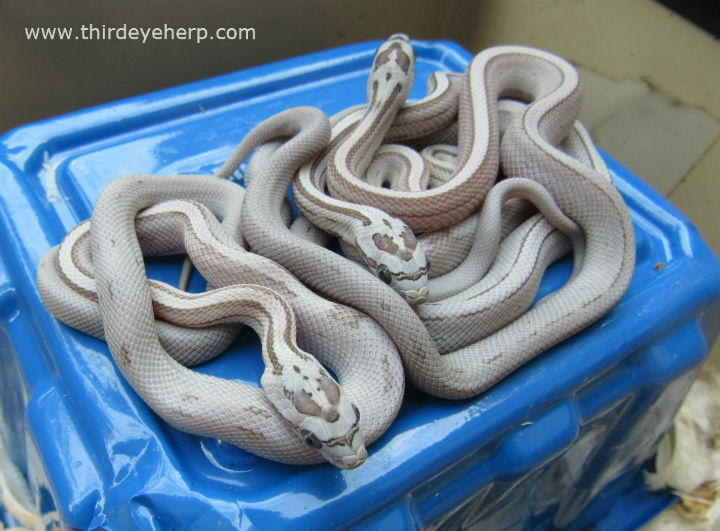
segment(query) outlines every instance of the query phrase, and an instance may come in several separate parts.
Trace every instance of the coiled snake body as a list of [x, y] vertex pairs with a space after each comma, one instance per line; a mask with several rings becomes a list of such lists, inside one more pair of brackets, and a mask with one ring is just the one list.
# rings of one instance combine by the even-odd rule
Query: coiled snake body
[[[351, 108], [329, 119], [318, 109], [306, 106], [283, 111], [257, 126], [243, 140], [214, 176], [127, 176], [109, 184], [98, 201], [90, 224], [81, 225], [42, 259], [37, 282], [47, 306], [64, 321], [106, 340], [120, 369], [139, 395], [159, 414], [179, 429], [228, 440], [262, 456], [289, 463], [309, 463], [324, 459], [346, 469], [363, 463], [367, 445], [384, 431], [397, 413], [403, 392], [403, 372], [415, 386], [434, 396], [457, 399], [477, 395], [541, 352], [593, 322], [609, 310], [627, 290], [634, 268], [634, 235], [628, 211], [583, 128], [575, 122], [580, 96], [577, 74], [569, 64], [552, 54], [524, 47], [507, 46], [488, 49], [474, 58], [464, 75], [436, 74], [431, 79], [425, 100], [405, 103], [413, 78], [414, 53], [406, 36], [397, 34], [377, 49], [368, 84], [368, 105]], [[210, 358], [234, 340], [237, 320], [253, 326], [261, 337], [266, 368], [260, 389], [237, 382], [202, 375], [184, 367]], [[191, 295], [147, 279], [141, 253], [176, 253], [185, 249], [214, 290]], [[297, 205], [309, 221], [342, 239], [345, 250], [359, 259], [361, 265], [293, 233], [287, 224], [286, 194], [291, 185]], [[572, 248], [575, 266], [569, 282], [528, 310], [545, 267]], [[258, 146], [246, 193], [227, 180]], [[502, 130], [498, 121], [505, 97], [524, 101]], [[438, 250], [447, 240], [462, 241], [447, 261]], [[402, 141], [422, 149], [425, 159], [405, 146], [386, 146], [387, 141]], [[312, 354], [335, 371], [340, 387]], [[428, 145], [457, 139], [457, 148]], [[494, 186], [500, 165], [507, 179]], [[541, 211], [521, 216], [528, 209], [525, 200]], [[437, 258], [429, 264], [424, 249]], [[436, 171], [423, 166], [432, 159]]]
[[[243, 197], [243, 189], [232, 183], [207, 176], [138, 176], [117, 178], [100, 196], [91, 223], [85, 222], [71, 231], [61, 245], [45, 255], [38, 268], [38, 284], [46, 305], [65, 322], [106, 339], [119, 367], [130, 383], [154, 410], [179, 429], [226, 440], [266, 457], [289, 463], [314, 463], [322, 456], [343, 469], [361, 464], [366, 455], [363, 440], [369, 444], [383, 433], [397, 413], [404, 389], [402, 369], [392, 341], [365, 314], [324, 300], [311, 292], [276, 264], [243, 250], [224, 232], [206, 206], [194, 202], [201, 201], [226, 218], [235, 218]], [[216, 355], [235, 337], [233, 332], [220, 328], [209, 339], [186, 327], [175, 330], [167, 323], [155, 323], [154, 314], [179, 326], [197, 328], [237, 320], [253, 325], [263, 340], [263, 353], [267, 367], [262, 380], [263, 389], [234, 381], [202, 375], [177, 363], [194, 364]], [[173, 254], [186, 249], [201, 272], [218, 289], [202, 294], [187, 294], [162, 283], [146, 280], [139, 243], [148, 254]], [[333, 369], [341, 380], [342, 391], [319, 363], [295, 345], [295, 314], [299, 325], [298, 343]], [[160, 201], [158, 205], [141, 213], [135, 238], [134, 212]], [[101, 240], [101, 247], [90, 248], [90, 237]], [[368, 338], [377, 349], [369, 353], [364, 347]], [[193, 202], [167, 200], [192, 198]], [[381, 393], [387, 400], [373, 400]]]
[[[396, 342], [409, 380], [427, 393], [446, 398], [463, 398], [480, 393], [538, 354], [599, 318], [616, 303], [628, 287], [634, 268], [634, 235], [627, 207], [605, 174], [568, 155], [556, 147], [573, 126], [577, 113], [580, 93], [577, 74], [568, 63], [551, 54], [530, 48], [508, 46], [489, 49], [475, 57], [468, 68], [459, 107], [472, 109], [460, 125], [459, 142], [469, 154], [461, 157], [461, 168], [478, 167], [481, 178], [488, 166], [495, 167], [502, 150], [504, 175], [529, 178], [543, 186], [566, 217], [579, 227], [582, 237], [574, 236], [582, 250], [571, 279], [558, 291], [538, 302], [534, 307], [485, 338], [442, 355], [417, 314], [387, 285], [380, 283], [374, 275], [340, 257], [294, 237], [279, 218], [284, 196], [298, 168], [292, 162], [293, 141], [285, 144], [270, 157], [249, 185], [246, 202], [254, 208], [243, 209], [243, 234], [253, 250], [285, 266], [306, 284], [335, 300], [351, 305], [374, 317]], [[511, 123], [500, 147], [495, 109], [497, 97], [522, 97], [528, 104], [520, 119]], [[312, 203], [333, 211], [335, 217], [352, 216], [352, 204], [335, 199], [323, 201], [325, 189], [295, 180], [296, 190], [312, 194]], [[259, 128], [275, 129], [280, 121], [311, 123], [316, 120], [311, 109], [298, 109], [278, 115]], [[386, 190], [377, 187], [373, 192], [380, 199], [386, 198]], [[464, 197], [452, 204], [465, 204], [477, 198]], [[501, 305], [509, 296], [500, 294], [494, 300]], [[402, 70], [408, 58], [399, 58], [397, 67]], [[292, 131], [286, 129], [281, 136], [290, 136]]]

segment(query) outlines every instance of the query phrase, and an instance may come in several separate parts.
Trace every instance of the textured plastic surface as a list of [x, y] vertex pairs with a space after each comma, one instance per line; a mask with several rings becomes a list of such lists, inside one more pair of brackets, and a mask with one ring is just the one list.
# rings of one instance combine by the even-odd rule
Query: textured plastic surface
[[[371, 448], [368, 461], [356, 471], [341, 471], [330, 466], [296, 467], [272, 463], [225, 444], [180, 433], [163, 423], [142, 403], [116, 370], [105, 344], [62, 325], [43, 308], [33, 281], [39, 257], [79, 221], [86, 218], [104, 185], [124, 173], [212, 173], [253, 125], [284, 108], [312, 104], [330, 113], [365, 100], [365, 79], [376, 43], [365, 43], [294, 59], [111, 104], [17, 129], [0, 138], [0, 350], [2, 413], [5, 440], [16, 464], [29, 476], [37, 474], [30, 455], [37, 452], [52, 495], [41, 503], [56, 506], [65, 524], [76, 529], [238, 529], [589, 528], [633, 528], [669, 500], [667, 494], [649, 495], [642, 487], [641, 469], [671, 420], [719, 328], [720, 265], [688, 221], [667, 202], [615, 162], [607, 158], [616, 183], [631, 209], [637, 237], [638, 259], [632, 286], [617, 307], [592, 327], [547, 352], [480, 397], [458, 402], [431, 399], [409, 388], [399, 418]], [[417, 42], [418, 76], [412, 97], [424, 95], [424, 79], [435, 69], [462, 71], [472, 55], [450, 42]], [[256, 339], [248, 332], [223, 356], [199, 369], [210, 373], [257, 382], [261, 371], [259, 355], [239, 355], [241, 351], [257, 352]], [[569, 263], [554, 265], [543, 280], [544, 293], [568, 277]], [[170, 260], [153, 266], [155, 274], [174, 279], [180, 268]]]

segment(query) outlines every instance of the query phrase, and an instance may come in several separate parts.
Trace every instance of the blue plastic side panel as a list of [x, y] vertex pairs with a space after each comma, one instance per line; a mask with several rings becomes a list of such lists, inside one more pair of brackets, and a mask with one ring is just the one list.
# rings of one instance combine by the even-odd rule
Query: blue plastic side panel
[[[377, 43], [364, 43], [277, 63], [107, 105], [19, 128], [0, 137], [0, 342], [2, 422], [31, 435], [62, 521], [71, 528], [142, 529], [381, 529], [634, 528], [671, 499], [666, 494], [649, 495], [642, 486], [641, 469], [669, 425], [720, 326], [720, 264], [685, 217], [610, 157], [606, 158], [617, 185], [631, 209], [637, 238], [638, 263], [630, 289], [615, 309], [588, 329], [545, 353], [481, 396], [460, 402], [437, 400], [409, 388], [399, 417], [384, 436], [371, 446], [369, 460], [356, 471], [340, 471], [330, 466], [294, 467], [269, 462], [223, 443], [180, 433], [162, 422], [141, 402], [116, 369], [105, 344], [60, 324], [44, 309], [34, 284], [38, 258], [80, 220], [88, 217], [99, 193], [113, 178], [126, 173], [212, 173], [253, 125], [280, 110], [299, 105], [317, 105], [330, 114], [364, 100], [367, 70]], [[255, 337], [245, 333], [226, 355], [198, 369], [258, 383], [262, 369]], [[436, 69], [462, 71], [471, 56], [452, 42], [418, 42], [418, 78], [411, 97], [421, 97], [425, 78]], [[7, 430], [1, 434], [20, 468], [27, 459], [24, 442]], [[568, 262], [551, 267], [541, 289], [547, 292], [568, 276]], [[171, 279], [180, 269], [166, 263], [158, 273]]]

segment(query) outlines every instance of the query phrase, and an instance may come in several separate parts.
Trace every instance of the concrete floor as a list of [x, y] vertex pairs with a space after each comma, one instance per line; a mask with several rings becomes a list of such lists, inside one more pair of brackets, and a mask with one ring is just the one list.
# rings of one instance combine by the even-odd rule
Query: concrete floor
[[[92, 105], [287, 57], [353, 42], [380, 38], [401, 30], [415, 38], [452, 39], [474, 51], [499, 43], [529, 44], [558, 53], [578, 65], [586, 88], [582, 118], [600, 147], [606, 150], [679, 206], [693, 220], [716, 253], [720, 253], [720, 227], [715, 221], [720, 205], [720, 44], [717, 39], [658, 3], [650, 0], [485, 0], [427, 0], [419, 4], [410, 0], [369, 0], [361, 3], [347, 0], [267, 0], [263, 3], [210, 0], [203, 3], [129, 0], [125, 2], [76, 0], [71, 4], [39, 0], [0, 3], [0, 130]], [[131, 26], [157, 26], [254, 27], [257, 37], [251, 41], [209, 41], [199, 44], [186, 41], [139, 43], [124, 41], [28, 41], [23, 28], [34, 26], [118, 25], [123, 22]], [[712, 362], [720, 368], [720, 346], [712, 352]]]

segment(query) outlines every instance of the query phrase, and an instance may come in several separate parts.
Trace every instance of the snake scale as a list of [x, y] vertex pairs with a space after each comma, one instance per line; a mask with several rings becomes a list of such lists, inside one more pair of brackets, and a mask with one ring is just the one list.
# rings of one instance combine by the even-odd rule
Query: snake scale
[[[300, 465], [325, 460], [341, 468], [356, 468], [367, 458], [367, 448], [394, 420], [402, 400], [405, 378], [427, 394], [456, 400], [480, 394], [533, 357], [601, 317], [621, 298], [633, 277], [635, 244], [630, 216], [587, 132], [576, 120], [581, 97], [577, 73], [566, 61], [547, 52], [517, 45], [485, 49], [472, 60], [464, 74], [436, 73], [429, 77], [425, 99], [406, 101], [414, 79], [415, 54], [406, 35], [394, 34], [377, 49], [368, 79], [368, 103], [351, 107], [329, 118], [316, 107], [296, 107], [276, 114], [251, 130], [213, 176], [124, 175], [108, 185], [97, 201], [91, 219], [77, 225], [38, 265], [37, 284], [47, 308], [65, 323], [105, 340], [119, 369], [136, 392], [158, 415], [180, 430], [228, 441], [269, 459]], [[259, 387], [195, 372], [190, 367], [220, 354], [235, 340], [241, 323], [252, 327], [260, 338], [265, 369]], [[143, 256], [186, 253], [209, 284], [206, 293], [189, 293], [147, 277]], [[560, 289], [532, 304], [546, 267], [571, 251], [574, 257], [572, 276]], [[246, 190], [228, 179], [254, 151], [245, 179]], [[289, 188], [303, 216], [292, 222], [286, 198]], [[346, 256], [324, 247], [336, 236]]]

